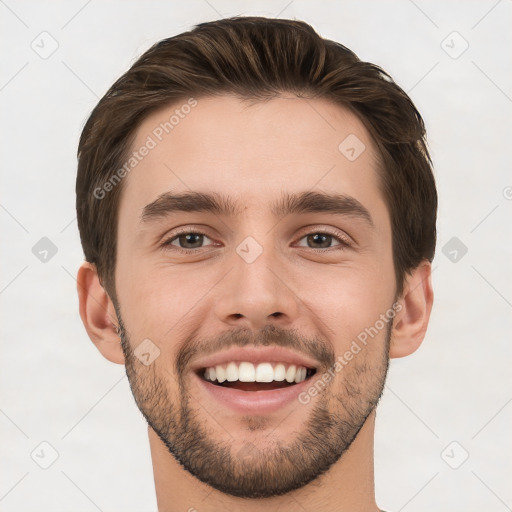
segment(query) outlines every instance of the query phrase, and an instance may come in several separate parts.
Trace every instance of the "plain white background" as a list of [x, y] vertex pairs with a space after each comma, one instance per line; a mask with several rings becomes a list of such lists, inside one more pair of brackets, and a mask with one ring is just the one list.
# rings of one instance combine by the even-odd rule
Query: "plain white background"
[[[379, 505], [390, 511], [433, 511], [500, 512], [512, 509], [511, 458], [512, 386], [510, 380], [512, 284], [511, 259], [512, 178], [509, 159], [512, 109], [511, 1], [326, 1], [321, 3], [296, 0], [241, 2], [216, 0], [172, 1], [108, 1], [24, 2], [5, 0], [0, 1], [0, 32], [2, 40], [2, 72], [0, 80], [2, 181], [0, 203], [1, 242], [0, 511], [151, 512], [157, 511], [146, 425], [135, 404], [122, 367], [105, 361], [90, 341], [79, 318], [75, 276], [83, 257], [75, 217], [76, 147], [84, 121], [106, 89], [150, 45], [202, 22], [239, 14], [304, 19], [323, 36], [338, 41], [354, 50], [360, 58], [383, 66], [410, 95], [425, 118], [440, 196], [438, 246], [433, 275], [435, 302], [428, 335], [417, 354], [392, 362], [383, 400], [379, 406], [376, 435], [376, 492]], [[41, 262], [37, 244], [46, 236], [56, 248]]]

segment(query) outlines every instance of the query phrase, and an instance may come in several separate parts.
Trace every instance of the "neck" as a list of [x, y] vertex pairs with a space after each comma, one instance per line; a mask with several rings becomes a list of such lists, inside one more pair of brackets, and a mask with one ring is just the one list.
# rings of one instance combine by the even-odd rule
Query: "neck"
[[275, 510], [282, 512], [289, 512], [301, 509], [319, 512], [378, 512], [374, 494], [373, 441], [375, 421], [375, 411], [368, 418], [347, 452], [325, 473], [303, 487], [281, 496], [261, 499], [244, 499], [225, 494], [198, 480], [181, 466], [174, 458], [150, 426], [148, 430], [154, 474], [156, 494], [159, 512], [176, 512], [180, 511], [201, 512], [216, 512], [220, 510], [232, 510], [248, 512]]

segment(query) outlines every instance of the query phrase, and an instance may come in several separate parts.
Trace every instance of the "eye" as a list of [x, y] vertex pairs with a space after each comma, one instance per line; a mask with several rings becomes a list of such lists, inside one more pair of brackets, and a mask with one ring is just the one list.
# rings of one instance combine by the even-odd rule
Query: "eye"
[[300, 240], [306, 239], [306, 244], [313, 244], [313, 247], [308, 245], [309, 248], [316, 250], [328, 249], [334, 246], [330, 243], [334, 240], [338, 241], [338, 246], [342, 246], [343, 248], [350, 247], [350, 245], [347, 239], [341, 236], [338, 236], [328, 232], [318, 231], [316, 232], [312, 232], [302, 237]]
[[[179, 251], [186, 254], [198, 253], [203, 246], [205, 240], [213, 241], [207, 236], [201, 232], [188, 229], [176, 234], [162, 243], [162, 247], [166, 248], [170, 246]], [[335, 234], [324, 231], [312, 231], [298, 240], [306, 240], [306, 244], [313, 244], [313, 248], [308, 245], [309, 249], [325, 252], [324, 249], [338, 246], [342, 249], [351, 247], [350, 243], [347, 238], [340, 234]], [[335, 246], [331, 245], [333, 240], [339, 242]]]
[[[200, 249], [205, 238], [206, 239], [212, 241], [203, 233], [196, 231], [187, 230], [175, 235], [163, 243], [162, 246], [166, 247], [169, 246], [176, 246], [178, 250], [187, 253], [199, 252], [195, 249]], [[178, 241], [178, 244], [174, 243]]]

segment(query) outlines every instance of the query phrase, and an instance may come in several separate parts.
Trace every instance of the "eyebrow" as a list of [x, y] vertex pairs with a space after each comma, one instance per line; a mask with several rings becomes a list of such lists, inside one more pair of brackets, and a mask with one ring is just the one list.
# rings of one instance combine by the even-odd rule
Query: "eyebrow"
[[[356, 217], [365, 221], [370, 227], [375, 228], [374, 223], [368, 210], [357, 200], [353, 197], [341, 194], [311, 191], [297, 193], [286, 193], [270, 205], [271, 213], [277, 218], [292, 214], [313, 213], [328, 213]], [[163, 193], [154, 201], [144, 207], [140, 219], [140, 223], [146, 223], [166, 217], [174, 213], [185, 212], [205, 212], [228, 217], [235, 217], [241, 215], [243, 210], [241, 205], [237, 205], [230, 196], [226, 196], [216, 193], [208, 193], [193, 191], [176, 194], [169, 192]]]

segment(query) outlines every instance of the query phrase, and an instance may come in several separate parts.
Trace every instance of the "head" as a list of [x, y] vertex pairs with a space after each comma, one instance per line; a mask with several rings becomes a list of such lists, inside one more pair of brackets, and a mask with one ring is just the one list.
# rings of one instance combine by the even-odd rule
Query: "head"
[[[342, 44], [324, 39], [302, 21], [241, 17], [200, 24], [191, 31], [160, 41], [143, 54], [100, 100], [84, 127], [78, 148], [77, 219], [86, 261], [79, 272], [80, 313], [90, 337], [108, 359], [125, 365], [136, 403], [162, 442], [187, 471], [222, 492], [243, 497], [264, 497], [282, 494], [305, 485], [324, 473], [343, 456], [374, 411], [383, 390], [389, 359], [414, 353], [423, 339], [432, 307], [431, 265], [435, 250], [437, 197], [422, 118], [406, 93], [379, 67], [361, 60]], [[289, 386], [303, 386], [300, 397], [271, 412], [240, 413], [211, 398], [202, 381], [204, 358], [234, 347], [277, 347], [302, 355], [311, 363], [307, 381]]]

